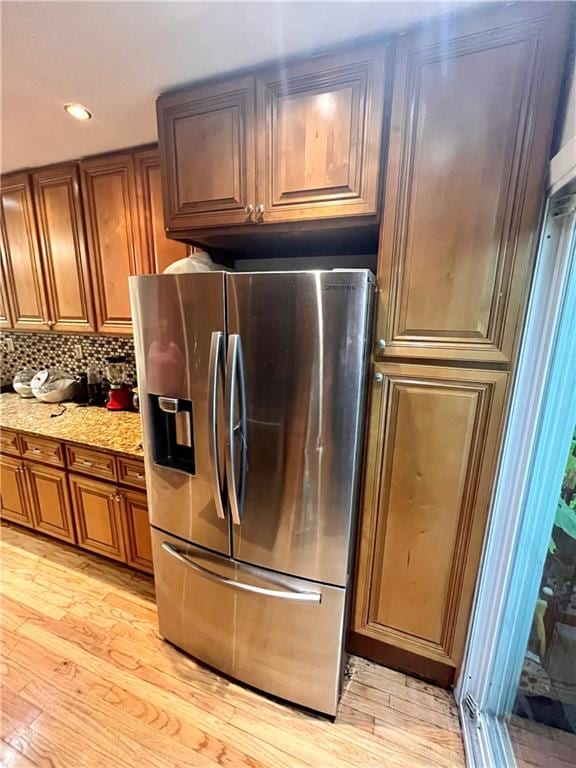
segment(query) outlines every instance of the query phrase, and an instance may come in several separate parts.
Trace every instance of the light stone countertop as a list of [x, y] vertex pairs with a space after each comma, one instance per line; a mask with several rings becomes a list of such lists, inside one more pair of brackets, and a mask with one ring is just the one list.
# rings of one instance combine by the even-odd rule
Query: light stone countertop
[[[103, 407], [84, 407], [73, 403], [53, 404], [43, 403], [34, 398], [22, 398], [16, 393], [2, 393], [0, 397], [0, 427], [74, 443], [79, 445], [126, 454], [134, 457], [143, 458], [143, 451], [141, 447], [142, 435], [140, 414], [135, 412], [110, 411]], [[63, 406], [67, 407], [62, 415], [51, 417], [51, 414], [59, 414]]]

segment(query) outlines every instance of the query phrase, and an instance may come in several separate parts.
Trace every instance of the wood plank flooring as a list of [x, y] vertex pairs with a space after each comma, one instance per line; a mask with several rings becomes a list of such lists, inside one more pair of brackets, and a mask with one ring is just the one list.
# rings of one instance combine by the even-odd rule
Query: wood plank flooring
[[0, 526], [1, 674], [1, 768], [320, 768], [463, 768], [464, 756], [456, 709], [450, 693], [358, 658], [351, 658], [345, 692], [335, 723], [279, 703], [216, 675], [159, 639], [152, 579], [11, 525]]

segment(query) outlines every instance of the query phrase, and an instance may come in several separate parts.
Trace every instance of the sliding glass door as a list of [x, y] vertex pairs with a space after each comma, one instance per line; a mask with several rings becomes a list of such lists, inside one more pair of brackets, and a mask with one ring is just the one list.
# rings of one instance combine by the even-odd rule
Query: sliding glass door
[[576, 765], [576, 330], [576, 195], [566, 193], [550, 201], [542, 239], [502, 455], [465, 663], [456, 692], [460, 710], [469, 765], [480, 768], [524, 766], [563, 768]]

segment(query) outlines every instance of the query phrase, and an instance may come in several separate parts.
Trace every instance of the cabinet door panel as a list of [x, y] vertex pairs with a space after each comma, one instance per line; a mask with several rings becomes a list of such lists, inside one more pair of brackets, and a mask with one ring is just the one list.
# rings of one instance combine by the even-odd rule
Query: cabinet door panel
[[176, 229], [241, 224], [251, 220], [245, 209], [248, 204], [255, 205], [254, 160], [254, 77], [246, 77], [215, 85], [197, 87], [175, 94], [160, 97], [157, 107], [160, 151], [165, 199], [164, 208], [166, 227]]
[[130, 491], [122, 491], [123, 503], [123, 520], [125, 528], [126, 552], [126, 560], [129, 565], [151, 573], [153, 571], [151, 538], [146, 493]]
[[35, 528], [47, 534], [72, 543], [76, 541], [65, 471], [48, 467], [32, 464], [26, 464], [26, 471], [27, 484], [31, 510]]
[[382, 384], [373, 384], [369, 442], [354, 624], [355, 632], [456, 668], [462, 655], [493, 480], [508, 373], [502, 372], [410, 365], [375, 365], [384, 378]]
[[5, 266], [6, 260], [6, 252], [3, 234], [0, 226], [0, 328], [12, 328], [13, 322], [8, 290], [8, 285]]
[[385, 45], [359, 49], [347, 54], [338, 54], [263, 72], [257, 79], [257, 122], [258, 128], [257, 185], [258, 202], [265, 205], [263, 222], [284, 221], [377, 213], [380, 150], [383, 110], [385, 97], [384, 78]]
[[136, 200], [133, 156], [128, 154], [117, 154], [81, 162], [81, 169], [91, 267], [93, 275], [98, 328], [99, 332], [126, 333], [131, 332], [131, 313], [128, 283], [128, 276], [145, 272], [146, 268], [138, 242], [137, 229]]
[[152, 273], [162, 273], [166, 267], [175, 261], [186, 257], [188, 253], [188, 247], [184, 244], [166, 237], [164, 223], [159, 151], [155, 149], [135, 153], [135, 158], [139, 216], [140, 240], [143, 251], [143, 257], [147, 262], [147, 270]]
[[1, 214], [3, 270], [12, 310], [14, 327], [23, 330], [45, 330], [49, 328], [45, 285], [38, 246], [37, 233], [30, 182], [27, 174], [14, 174], [2, 178], [1, 200], [2, 208]]
[[65, 331], [95, 331], [84, 230], [82, 218], [77, 167], [76, 162], [45, 169], [33, 174], [34, 192], [42, 253], [48, 289], [48, 298], [53, 329]]
[[553, 11], [536, 3], [533, 7], [510, 7], [451, 20], [443, 26], [430, 25], [402, 39], [399, 46], [392, 115], [392, 126], [379, 261], [381, 294], [378, 336], [386, 341], [383, 355], [509, 362], [512, 358], [536, 243], [544, 180], [564, 48]]
[[33, 528], [33, 521], [26, 493], [23, 464], [19, 460], [1, 455], [0, 460], [0, 513], [3, 518]]
[[117, 560], [125, 561], [125, 547], [120, 499], [117, 489], [111, 485], [70, 474], [69, 478], [73, 509], [79, 546]]

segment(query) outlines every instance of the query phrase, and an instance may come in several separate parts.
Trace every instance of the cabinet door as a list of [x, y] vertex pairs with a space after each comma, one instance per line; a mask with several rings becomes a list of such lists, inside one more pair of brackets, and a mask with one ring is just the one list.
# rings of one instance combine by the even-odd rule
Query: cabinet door
[[25, 471], [32, 518], [36, 529], [55, 537], [72, 543], [76, 542], [65, 470], [33, 464], [26, 464]]
[[255, 206], [254, 157], [254, 77], [244, 77], [217, 84], [195, 87], [173, 94], [160, 97], [157, 104], [158, 128], [164, 196], [164, 212], [166, 227], [172, 230], [239, 224], [252, 221], [246, 206]]
[[373, 383], [355, 601], [352, 646], [388, 663], [398, 664], [398, 656], [390, 649], [402, 649], [408, 658], [426, 659], [433, 664], [403, 662], [407, 668], [427, 676], [436, 663], [436, 675], [442, 667], [451, 676], [461, 662], [494, 474], [508, 373], [502, 372], [389, 363], [374, 366], [383, 379]]
[[3, 274], [6, 280], [6, 287], [9, 294], [14, 328], [22, 330], [46, 330], [50, 327], [46, 302], [46, 290], [38, 246], [37, 233], [30, 180], [27, 174], [20, 173], [2, 177], [1, 186], [1, 215]]
[[0, 454], [0, 513], [3, 518], [26, 526], [33, 527], [33, 521], [27, 497], [24, 475], [24, 467], [21, 461]]
[[138, 212], [141, 244], [148, 271], [152, 273], [162, 273], [167, 266], [173, 262], [186, 257], [188, 253], [188, 247], [184, 244], [166, 237], [164, 224], [159, 151], [154, 149], [139, 152], [135, 154]]
[[74, 475], [69, 475], [73, 511], [77, 534], [78, 545], [84, 548], [111, 558], [124, 561], [126, 554], [122, 522], [121, 498], [116, 487], [110, 484], [92, 480]]
[[130, 565], [150, 573], [153, 571], [151, 538], [146, 493], [122, 490], [120, 494], [123, 501], [123, 518], [126, 547], [126, 562]]
[[351, 52], [321, 57], [290, 65], [286, 68], [273, 68], [257, 76], [257, 201], [265, 210], [258, 220], [270, 222], [377, 214], [378, 208], [382, 125], [385, 96], [385, 45], [370, 47], [355, 47]]
[[48, 292], [48, 301], [51, 324], [54, 330], [75, 332], [96, 331], [93, 314], [93, 307], [79, 191], [77, 163], [69, 163], [40, 170], [33, 174], [34, 196], [38, 220], [39, 238]]
[[382, 355], [504, 362], [511, 361], [521, 326], [524, 301], [537, 240], [547, 160], [569, 24], [562, 3], [514, 4], [451, 18], [440, 24], [431, 24], [400, 39], [397, 57], [385, 202], [380, 244], [378, 336], [386, 342]]
[[130, 275], [145, 272], [146, 266], [138, 243], [136, 198], [133, 155], [125, 153], [90, 159], [81, 163], [82, 186], [87, 228], [90, 261], [94, 285], [97, 324], [99, 332], [112, 333], [131, 333], [131, 314], [128, 281]]

